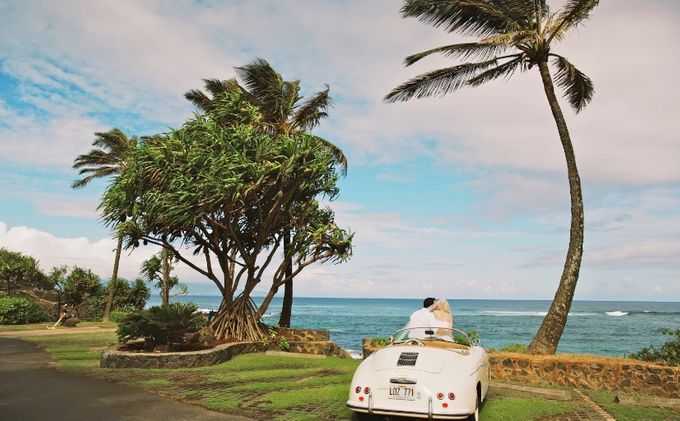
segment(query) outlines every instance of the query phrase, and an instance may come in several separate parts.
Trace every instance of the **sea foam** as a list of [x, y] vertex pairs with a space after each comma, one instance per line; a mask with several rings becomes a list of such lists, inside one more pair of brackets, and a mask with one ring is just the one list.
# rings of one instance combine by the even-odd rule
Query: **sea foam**
[[628, 312], [616, 311], [612, 311], [610, 312], [606, 312], [607, 315], [610, 316], [618, 317], [625, 316], [629, 314]]

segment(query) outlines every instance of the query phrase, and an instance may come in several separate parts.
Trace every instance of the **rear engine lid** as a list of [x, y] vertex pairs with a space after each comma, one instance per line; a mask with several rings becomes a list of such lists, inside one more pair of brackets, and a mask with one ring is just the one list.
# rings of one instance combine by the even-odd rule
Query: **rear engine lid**
[[446, 357], [447, 351], [433, 349], [417, 346], [392, 346], [383, 349], [377, 352], [374, 357], [374, 366], [377, 371], [393, 369], [422, 371], [430, 373], [438, 373], [442, 371], [446, 364]]

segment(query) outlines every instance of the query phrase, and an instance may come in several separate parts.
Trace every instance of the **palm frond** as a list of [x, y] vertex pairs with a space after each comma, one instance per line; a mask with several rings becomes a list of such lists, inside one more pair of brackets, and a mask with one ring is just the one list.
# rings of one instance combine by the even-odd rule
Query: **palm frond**
[[276, 111], [278, 115], [277, 120], [281, 123], [287, 124], [290, 116], [293, 112], [297, 103], [301, 98], [299, 93], [300, 89], [300, 81], [284, 81], [282, 84], [281, 100], [279, 103], [280, 108]]
[[488, 70], [471, 79], [467, 83], [471, 86], [478, 86], [495, 79], [502, 77], [509, 78], [518, 70], [525, 70], [523, 64], [521, 55], [517, 54], [514, 59], [513, 59]]
[[589, 18], [590, 12], [599, 4], [599, 0], [568, 0], [565, 5], [564, 9], [560, 12], [555, 20], [555, 23], [551, 29], [548, 41], [549, 43], [553, 38], [562, 39], [567, 30], [578, 25]]
[[497, 60], [505, 58], [505, 56], [477, 63], [467, 63], [451, 67], [440, 69], [420, 75], [400, 85], [391, 91], [383, 100], [389, 102], [406, 101], [414, 97], [419, 98], [434, 96], [442, 96], [448, 93], [456, 90], [467, 84], [469, 80], [488, 69], [497, 65]]
[[492, 34], [522, 29], [526, 27], [514, 17], [504, 12], [503, 8], [499, 7], [498, 1], [491, 2], [486, 0], [406, 0], [400, 11], [403, 17], [414, 17], [423, 22], [438, 28], [442, 28], [449, 32], [457, 32], [469, 36], [488, 36]]
[[295, 128], [302, 130], [311, 130], [319, 124], [320, 120], [328, 116], [327, 110], [332, 106], [332, 100], [329, 94], [329, 86], [326, 84], [326, 89], [317, 93], [299, 106], [291, 118], [292, 124]]
[[257, 57], [254, 61], [244, 66], [235, 68], [238, 75], [244, 83], [244, 87], [249, 93], [251, 97], [262, 113], [265, 121], [271, 122], [275, 120], [282, 108], [282, 103], [283, 80], [280, 74], [276, 72], [266, 60]]
[[591, 80], [574, 66], [565, 58], [555, 54], [551, 54], [554, 58], [554, 64], [557, 68], [557, 72], [555, 78], [555, 83], [564, 90], [564, 96], [577, 113], [581, 111], [591, 100], [594, 92], [594, 86]]
[[190, 90], [185, 93], [185, 98], [190, 101], [199, 109], [205, 112], [212, 110], [215, 106], [218, 99], [225, 94], [239, 92], [246, 95], [246, 91], [239, 85], [237, 80], [233, 78], [228, 80], [210, 79], [203, 79], [205, 89], [210, 95], [210, 96], [199, 90]]
[[516, 22], [521, 28], [532, 29], [532, 26], [536, 19], [541, 20], [548, 12], [548, 6], [545, 0], [491, 0], [492, 3], [507, 16]]
[[129, 138], [119, 129], [113, 129], [108, 132], [96, 132], [93, 144], [95, 148], [91, 150], [86, 154], [79, 155], [74, 161], [73, 168], [78, 170], [80, 175], [88, 174], [86, 177], [76, 180], [72, 184], [73, 189], [83, 187], [96, 178], [102, 178], [117, 174], [121, 172], [125, 166], [126, 159], [131, 151], [137, 145], [138, 139], [135, 135]]
[[331, 142], [323, 138], [313, 135], [309, 135], [318, 141], [326, 147], [331, 153], [335, 161], [340, 167], [340, 172], [342, 176], [346, 176], [348, 168], [348, 161], [346, 157], [341, 149]]
[[456, 57], [465, 60], [469, 59], [486, 60], [504, 52], [508, 47], [504, 45], [474, 43], [464, 43], [448, 45], [439, 47], [412, 55], [405, 58], [404, 63], [407, 67], [432, 54], [439, 53], [447, 57]]
[[507, 48], [531, 41], [536, 35], [536, 31], [524, 30], [521, 31], [514, 31], [490, 36], [479, 41], [480, 46], [481, 45], [503, 46]]
[[211, 106], [211, 99], [200, 90], [189, 90], [184, 95], [185, 99], [189, 100], [197, 108], [203, 111], [208, 111]]

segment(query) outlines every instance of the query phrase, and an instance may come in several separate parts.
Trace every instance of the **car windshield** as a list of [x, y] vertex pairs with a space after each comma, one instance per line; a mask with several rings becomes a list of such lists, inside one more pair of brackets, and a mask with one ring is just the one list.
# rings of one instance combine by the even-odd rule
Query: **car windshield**
[[397, 331], [393, 336], [392, 343], [402, 343], [412, 339], [425, 340], [430, 340], [456, 343], [470, 346], [472, 342], [466, 333], [457, 329], [430, 327], [419, 327], [417, 328], [407, 328]]

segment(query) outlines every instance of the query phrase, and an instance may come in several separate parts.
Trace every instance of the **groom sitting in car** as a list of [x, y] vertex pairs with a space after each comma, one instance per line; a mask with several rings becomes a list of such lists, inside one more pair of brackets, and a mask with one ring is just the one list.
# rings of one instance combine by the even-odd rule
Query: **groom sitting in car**
[[[412, 313], [409, 320], [404, 329], [421, 328], [426, 328], [438, 326], [438, 322], [430, 308], [435, 303], [435, 298], [429, 297], [423, 300], [423, 308], [420, 309]], [[414, 337], [425, 337], [425, 329], [417, 329], [409, 333], [409, 336]]]

